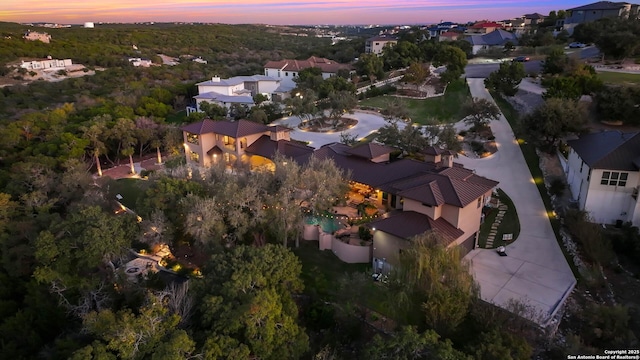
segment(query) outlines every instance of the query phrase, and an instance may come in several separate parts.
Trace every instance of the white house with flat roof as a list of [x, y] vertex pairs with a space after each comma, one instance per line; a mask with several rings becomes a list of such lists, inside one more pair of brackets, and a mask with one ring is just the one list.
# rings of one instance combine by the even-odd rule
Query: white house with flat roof
[[63, 69], [72, 65], [72, 59], [49, 59], [51, 58], [43, 60], [23, 61], [19, 67], [30, 70]]
[[229, 108], [235, 103], [252, 107], [254, 104], [253, 96], [260, 94], [265, 95], [270, 101], [280, 85], [280, 80], [275, 78], [262, 75], [255, 75], [251, 76], [238, 76], [226, 79], [222, 79], [216, 76], [207, 81], [201, 82], [196, 84], [198, 88], [198, 95], [194, 97], [196, 103], [196, 107], [187, 108], [187, 112], [200, 111], [200, 103], [206, 102]]

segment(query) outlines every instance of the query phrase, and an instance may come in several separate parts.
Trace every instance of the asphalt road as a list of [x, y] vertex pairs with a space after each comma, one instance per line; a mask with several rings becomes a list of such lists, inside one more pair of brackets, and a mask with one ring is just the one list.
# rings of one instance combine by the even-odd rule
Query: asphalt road
[[[469, 64], [465, 69], [465, 74], [467, 78], [484, 78], [488, 77], [490, 73], [499, 69], [499, 63], [490, 63], [488, 64]], [[524, 63], [526, 74], [534, 73], [540, 73], [542, 68], [542, 64], [540, 60], [532, 60]], [[598, 48], [594, 46], [590, 46], [581, 50], [580, 57], [582, 59], [592, 58], [599, 56], [600, 52]]]
[[[465, 74], [467, 78], [485, 78], [489, 76], [489, 74], [499, 69], [499, 63], [492, 63], [488, 64], [469, 64], [465, 69]], [[541, 61], [537, 60], [526, 62], [524, 64], [526, 73], [539, 73], [541, 70]]]

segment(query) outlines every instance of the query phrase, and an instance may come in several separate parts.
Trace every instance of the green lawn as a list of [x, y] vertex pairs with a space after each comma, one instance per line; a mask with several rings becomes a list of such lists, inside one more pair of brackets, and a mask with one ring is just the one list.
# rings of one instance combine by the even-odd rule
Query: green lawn
[[[506, 244], [502, 239], [504, 234], [513, 234], [513, 239], [507, 243], [511, 243], [517, 240], [520, 232], [520, 225], [517, 213], [517, 210], [508, 195], [498, 188], [498, 194], [497, 198], [501, 201], [499, 202], [507, 206], [507, 210], [498, 228], [491, 248], [496, 248]], [[486, 242], [493, 223], [499, 211], [497, 208], [491, 211], [485, 218], [485, 220], [480, 229], [479, 242], [479, 246], [482, 248], [486, 248]]]
[[[463, 118], [462, 109], [461, 105], [470, 99], [470, 93], [467, 85], [464, 80], [459, 80], [449, 84], [444, 96], [420, 100], [416, 99], [396, 98], [405, 105], [413, 122], [421, 124], [437, 124], [457, 122]], [[392, 98], [391, 96], [381, 96], [360, 101], [361, 106], [384, 108]]]
[[116, 180], [110, 182], [109, 187], [109, 191], [110, 195], [114, 200], [116, 194], [120, 194], [123, 198], [120, 201], [122, 204], [135, 211], [136, 203], [138, 199], [142, 194], [139, 185], [144, 180], [132, 178], [125, 178]]
[[640, 84], [640, 74], [632, 74], [615, 72], [599, 71], [598, 76], [604, 83], [615, 84]]

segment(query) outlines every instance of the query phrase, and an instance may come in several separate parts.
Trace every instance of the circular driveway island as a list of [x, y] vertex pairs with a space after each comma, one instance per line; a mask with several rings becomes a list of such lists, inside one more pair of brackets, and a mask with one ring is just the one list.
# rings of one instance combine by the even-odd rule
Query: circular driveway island
[[298, 117], [294, 116], [283, 118], [275, 121], [270, 125], [280, 125], [290, 127], [292, 130], [290, 134], [291, 139], [300, 141], [307, 142], [310, 147], [319, 148], [324, 145], [340, 141], [340, 134], [345, 133], [351, 135], [355, 135], [359, 139], [368, 135], [376, 131], [381, 127], [387, 124], [386, 120], [381, 115], [370, 112], [356, 111], [352, 114], [345, 114], [344, 117], [357, 119], [359, 121], [355, 126], [342, 132], [338, 131], [334, 132], [313, 132], [301, 130], [298, 126], [302, 120]]

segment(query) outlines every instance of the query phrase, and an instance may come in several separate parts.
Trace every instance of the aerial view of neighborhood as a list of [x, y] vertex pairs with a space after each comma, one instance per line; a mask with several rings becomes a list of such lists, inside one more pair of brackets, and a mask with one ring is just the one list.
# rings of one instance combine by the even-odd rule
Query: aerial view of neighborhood
[[438, 1], [266, 0], [70, 1], [10, 0], [0, 6], [0, 359], [144, 360], [489, 360], [640, 359], [640, 4], [611, 1]]

